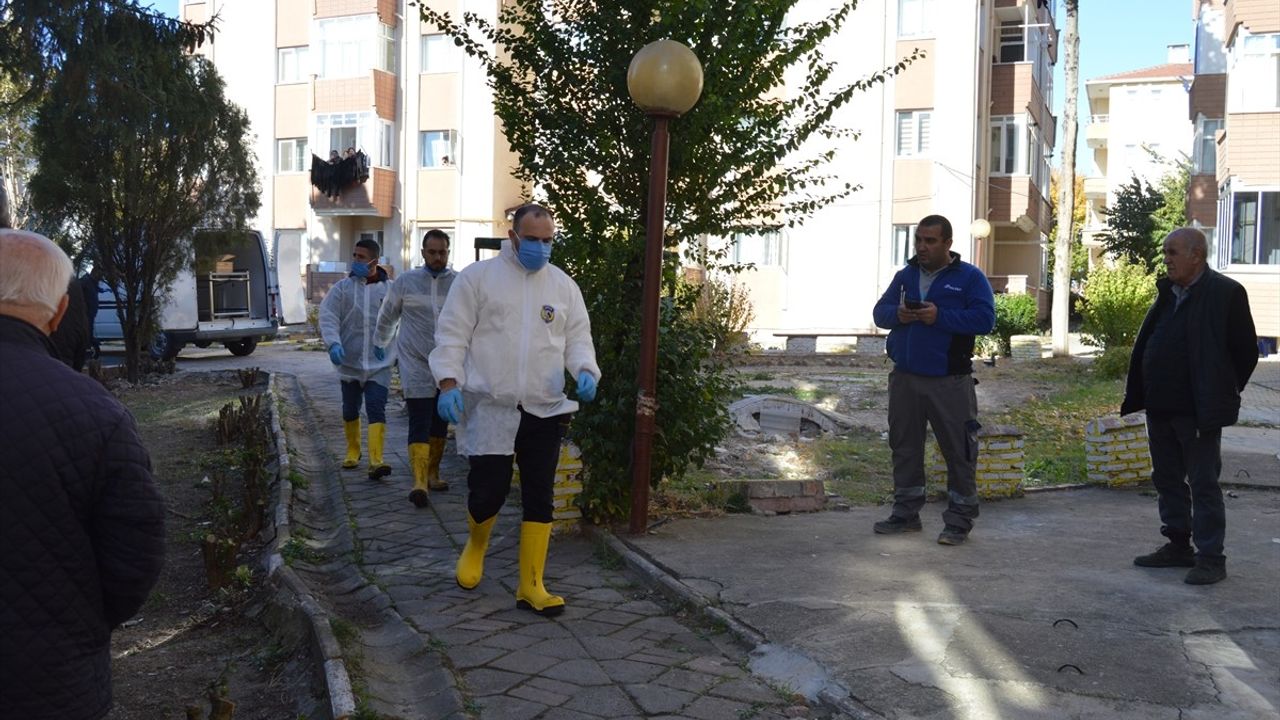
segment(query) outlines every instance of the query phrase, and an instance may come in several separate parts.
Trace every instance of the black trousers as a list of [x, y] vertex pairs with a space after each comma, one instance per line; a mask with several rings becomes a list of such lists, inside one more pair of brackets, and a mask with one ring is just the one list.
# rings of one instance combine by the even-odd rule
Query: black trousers
[[478, 524], [496, 515], [503, 505], [510, 490], [513, 473], [513, 459], [520, 469], [521, 479], [520, 487], [524, 521], [547, 523], [552, 522], [554, 480], [562, 441], [570, 419], [570, 414], [541, 418], [522, 411], [515, 441], [515, 455], [482, 455], [469, 457], [468, 492], [468, 512]]
[[442, 438], [447, 437], [448, 423], [436, 413], [438, 395], [430, 398], [406, 398], [406, 404], [409, 415], [408, 440], [409, 444], [420, 443], [427, 443], [430, 438]]
[[1193, 541], [1199, 557], [1212, 561], [1222, 560], [1226, 530], [1225, 506], [1219, 480], [1222, 462], [1220, 452], [1221, 430], [1197, 431], [1193, 415], [1167, 415], [1149, 412], [1147, 419], [1149, 445], [1153, 464], [1152, 480], [1158, 494], [1158, 502], [1163, 534], [1171, 539], [1184, 540], [1190, 537]]

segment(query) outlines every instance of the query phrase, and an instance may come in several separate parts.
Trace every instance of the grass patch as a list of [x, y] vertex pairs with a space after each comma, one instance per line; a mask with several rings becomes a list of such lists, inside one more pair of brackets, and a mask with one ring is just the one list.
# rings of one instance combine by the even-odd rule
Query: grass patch
[[666, 479], [654, 490], [651, 501], [654, 514], [665, 517], [708, 517], [721, 515], [727, 512], [749, 512], [750, 508], [745, 497], [738, 493], [730, 492], [722, 483], [726, 480], [704, 470], [694, 470], [678, 480]]
[[742, 385], [738, 389], [741, 396], [754, 395], [769, 395], [790, 396], [805, 402], [818, 403], [832, 397], [836, 397], [836, 393], [814, 386], [803, 387], [771, 385], [755, 386]]
[[822, 438], [809, 445], [813, 467], [828, 468], [830, 474], [826, 484], [828, 489], [855, 504], [878, 504], [892, 499], [893, 488], [891, 452], [887, 440], [882, 439], [879, 432], [866, 428], [856, 428], [849, 433], [841, 436]]
[[1013, 425], [1025, 433], [1026, 485], [1031, 486], [1070, 484], [1087, 482], [1084, 435], [1084, 425], [1094, 418], [1117, 411], [1123, 395], [1123, 380], [1099, 378], [1080, 365], [1060, 366], [1052, 377], [1055, 387], [1044, 397], [1038, 397], [999, 414], [983, 418], [983, 423]]

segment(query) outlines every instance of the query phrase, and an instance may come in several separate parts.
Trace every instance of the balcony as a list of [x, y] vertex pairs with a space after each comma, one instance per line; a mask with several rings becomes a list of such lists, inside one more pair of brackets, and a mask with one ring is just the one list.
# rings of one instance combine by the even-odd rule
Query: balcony
[[1083, 182], [1085, 197], [1090, 199], [1101, 198], [1105, 198], [1107, 194], [1107, 179], [1104, 177], [1086, 177]]
[[370, 169], [370, 175], [366, 181], [354, 183], [343, 188], [335, 200], [330, 198], [313, 185], [310, 189], [310, 203], [312, 211], [319, 216], [369, 216], [388, 218], [392, 217], [396, 182], [396, 171], [375, 167]]
[[1087, 146], [1092, 149], [1103, 149], [1107, 147], [1107, 143], [1109, 132], [1109, 115], [1091, 115], [1090, 122], [1086, 129], [1085, 136]]

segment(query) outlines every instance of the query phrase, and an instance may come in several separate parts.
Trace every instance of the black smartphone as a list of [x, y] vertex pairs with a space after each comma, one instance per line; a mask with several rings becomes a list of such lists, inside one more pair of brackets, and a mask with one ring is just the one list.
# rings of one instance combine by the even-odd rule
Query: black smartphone
[[905, 300], [904, 304], [907, 309], [915, 310], [923, 308], [925, 306], [923, 302], [911, 300]]

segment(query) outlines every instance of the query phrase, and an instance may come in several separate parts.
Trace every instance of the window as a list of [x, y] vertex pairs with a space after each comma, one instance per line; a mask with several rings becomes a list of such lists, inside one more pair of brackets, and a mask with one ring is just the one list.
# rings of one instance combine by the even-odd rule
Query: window
[[395, 74], [397, 66], [397, 59], [395, 29], [391, 26], [378, 22], [378, 28], [380, 51], [378, 69]]
[[896, 134], [896, 154], [901, 157], [920, 156], [927, 155], [929, 150], [930, 138], [931, 111], [923, 110], [901, 111], [897, 113]]
[[309, 52], [307, 46], [297, 47], [277, 48], [277, 84], [284, 84], [305, 82], [310, 73], [308, 64]]
[[348, 148], [362, 150], [371, 145], [371, 140], [379, 136], [374, 135], [376, 118], [372, 113], [339, 113], [316, 115], [317, 134], [314, 138], [314, 148], [318, 155], [327, 159], [332, 150], [340, 154]]
[[1232, 196], [1231, 209], [1232, 216], [1231, 231], [1230, 262], [1237, 264], [1257, 264], [1280, 265], [1280, 191], [1268, 192], [1237, 192]]
[[324, 78], [358, 77], [376, 68], [390, 72], [396, 71], [396, 45], [394, 28], [378, 22], [374, 14], [356, 16], [332, 18], [317, 21], [314, 37], [318, 38], [318, 75]]
[[892, 247], [890, 261], [894, 266], [903, 265], [914, 255], [914, 234], [917, 226], [913, 224], [907, 225], [893, 225]]
[[1196, 127], [1195, 142], [1193, 150], [1193, 174], [1216, 174], [1216, 133], [1223, 128], [1223, 119], [1207, 119], [1202, 116], [1197, 119]]
[[992, 118], [990, 133], [990, 174], [995, 175], [1028, 175], [1028, 135], [1026, 117], [998, 116]]
[[393, 124], [386, 121], [380, 121], [378, 124], [378, 135], [379, 139], [378, 148], [378, 152], [375, 157], [371, 160], [373, 164], [384, 167], [394, 168], [394, 138], [395, 134]]
[[1023, 62], [1026, 58], [1026, 45], [1025, 26], [1018, 22], [1002, 22], [1000, 29], [1000, 40], [999, 63]]
[[302, 172], [308, 169], [306, 161], [308, 153], [307, 142], [306, 138], [292, 138], [288, 139], [278, 139], [276, 145], [277, 151], [276, 174]]
[[1228, 112], [1268, 111], [1280, 108], [1280, 34], [1248, 35], [1247, 30], [1241, 29], [1239, 37], [1230, 50], [1227, 102]]
[[458, 144], [457, 133], [452, 130], [433, 130], [420, 132], [421, 168], [444, 168], [456, 166], [458, 162]]
[[931, 35], [933, 31], [932, 21], [933, 0], [898, 0], [898, 36], [918, 36]]
[[459, 68], [459, 52], [452, 40], [443, 34], [426, 34], [421, 37], [421, 73], [436, 73], [457, 72]]
[[757, 267], [772, 266], [782, 267], [785, 271], [786, 263], [784, 242], [782, 236], [779, 232], [766, 232], [759, 234], [750, 234], [738, 233], [733, 236], [733, 249], [732, 254], [733, 262], [743, 264], [752, 264]]

